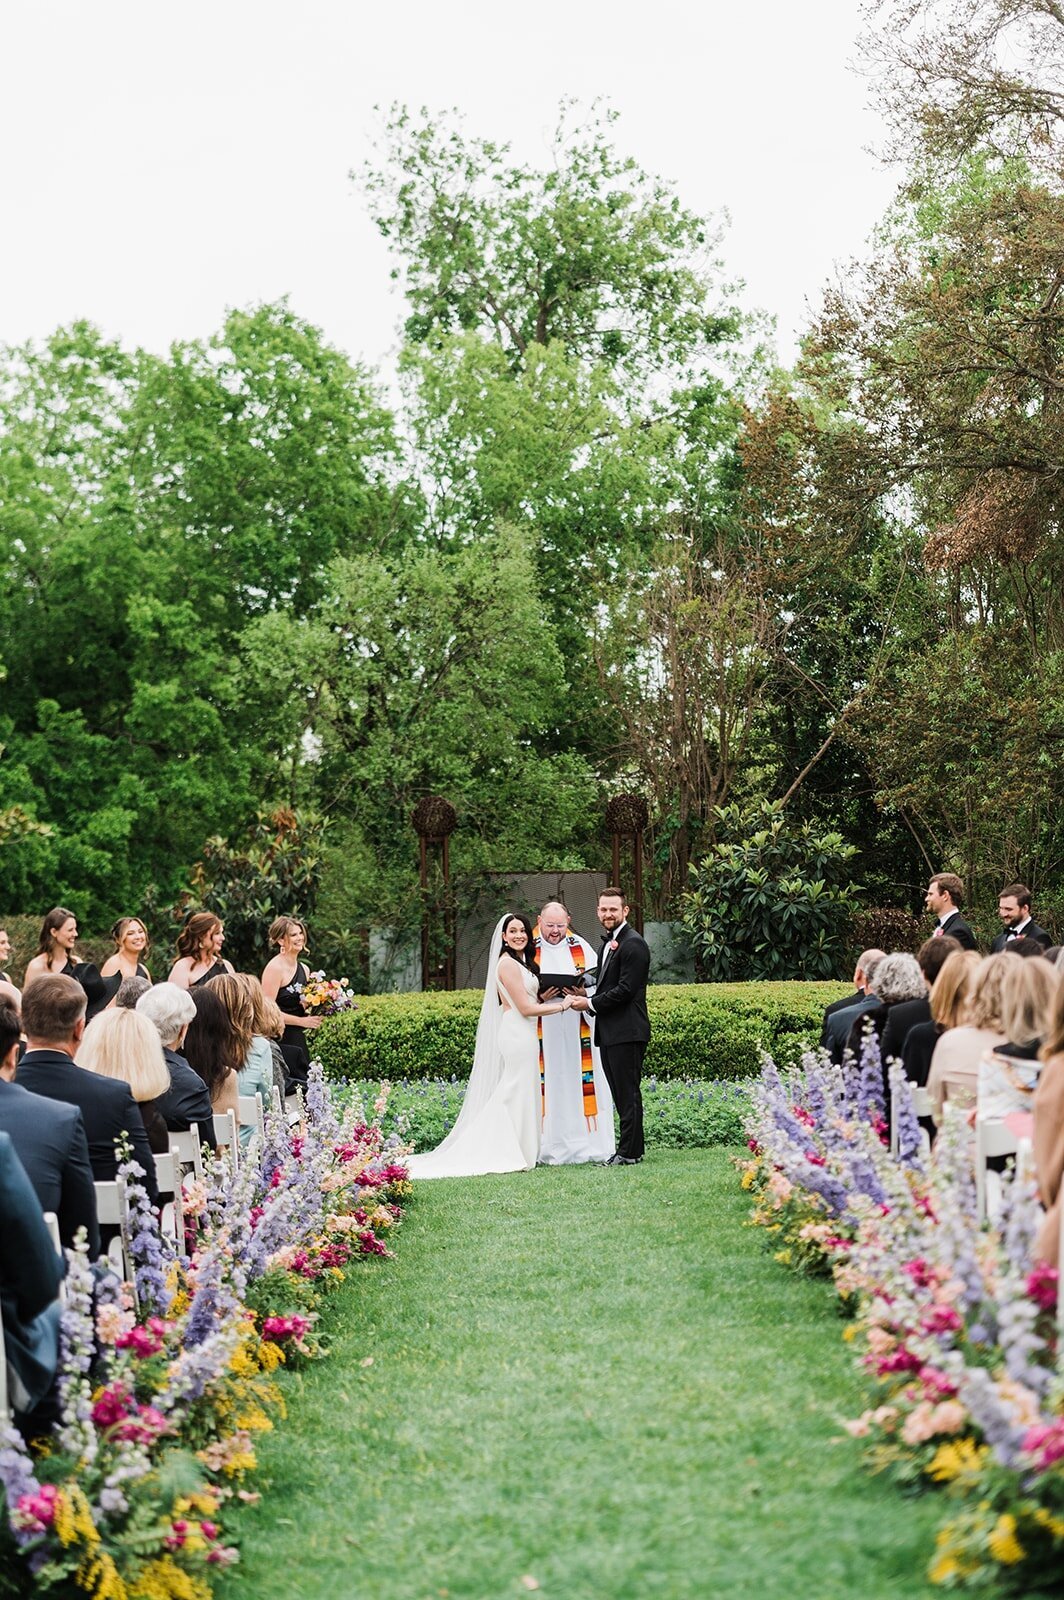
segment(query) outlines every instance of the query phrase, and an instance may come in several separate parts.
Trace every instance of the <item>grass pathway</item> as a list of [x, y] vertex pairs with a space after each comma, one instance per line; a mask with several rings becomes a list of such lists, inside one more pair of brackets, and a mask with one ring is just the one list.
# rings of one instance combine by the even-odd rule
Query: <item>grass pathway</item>
[[941, 1509], [932, 1496], [913, 1502], [860, 1469], [857, 1445], [838, 1437], [837, 1420], [860, 1409], [860, 1393], [826, 1287], [785, 1273], [743, 1225], [747, 1204], [724, 1151], [655, 1152], [640, 1169], [552, 1168], [530, 1174], [422, 1184], [400, 1237], [400, 1261], [372, 1268], [336, 1299], [334, 1355], [289, 1382], [290, 1421], [262, 1442], [263, 1501], [228, 1517], [243, 1542], [243, 1559], [221, 1591], [269, 1600], [382, 1596], [386, 1600], [497, 1600], [539, 1590], [545, 1600], [698, 1600], [721, 1594], [759, 1600], [917, 1600], [933, 1592], [922, 1581]]

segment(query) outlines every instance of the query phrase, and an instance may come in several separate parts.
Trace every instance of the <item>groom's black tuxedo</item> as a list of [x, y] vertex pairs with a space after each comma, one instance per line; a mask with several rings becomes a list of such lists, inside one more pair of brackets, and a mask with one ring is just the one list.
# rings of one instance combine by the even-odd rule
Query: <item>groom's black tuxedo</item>
[[645, 997], [650, 965], [650, 949], [640, 934], [626, 924], [616, 936], [617, 949], [610, 950], [612, 939], [608, 936], [600, 946], [598, 967], [599, 981], [591, 1001], [595, 1025], [595, 1040], [620, 1119], [619, 1156], [639, 1160], [644, 1154], [643, 1120], [640, 1082], [642, 1063], [651, 1030]]

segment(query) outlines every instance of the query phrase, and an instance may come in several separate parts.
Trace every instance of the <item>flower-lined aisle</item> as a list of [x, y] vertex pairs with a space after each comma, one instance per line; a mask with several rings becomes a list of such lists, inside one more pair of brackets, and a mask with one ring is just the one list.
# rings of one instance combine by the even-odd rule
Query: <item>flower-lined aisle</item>
[[812, 1053], [785, 1078], [766, 1060], [749, 1129], [752, 1157], [742, 1162], [744, 1187], [755, 1193], [754, 1221], [768, 1231], [780, 1262], [831, 1275], [849, 1321], [843, 1336], [852, 1342], [870, 1389], [868, 1410], [844, 1426], [866, 1442], [867, 1462], [911, 1490], [945, 1490], [943, 1519], [929, 1567], [930, 1581], [948, 1587], [1060, 1593], [1064, 1560], [1064, 1381], [1058, 1371], [1056, 1329], [1057, 1271], [1033, 1262], [1032, 1249], [1041, 1214], [1034, 1185], [1028, 1175], [1003, 1180], [1003, 1206], [993, 1229], [979, 1230], [969, 1131], [962, 1119], [949, 1117], [931, 1161], [921, 1151], [920, 1130], [900, 1066], [890, 1069], [898, 1122], [898, 1156], [887, 1149], [881, 1068], [874, 1042], [857, 1067], [845, 1073]]
[[357, 1098], [338, 1112], [316, 1066], [310, 1080], [303, 1131], [292, 1136], [279, 1112], [267, 1118], [264, 1146], [249, 1153], [234, 1176], [223, 1159], [208, 1164], [206, 1179], [185, 1195], [196, 1237], [188, 1263], [181, 1263], [161, 1235], [134, 1165], [123, 1168], [130, 1198], [128, 1235], [136, 1290], [94, 1270], [83, 1251], [70, 1252], [61, 1334], [60, 1419], [50, 1439], [28, 1451], [14, 1428], [0, 1437], [0, 1488], [6, 1505], [0, 1535], [0, 1593], [90, 1594], [98, 1600], [209, 1600], [211, 1570], [239, 1559], [222, 1532], [226, 1500], [258, 1498], [244, 1483], [255, 1467], [255, 1435], [285, 1413], [274, 1375], [279, 1367], [325, 1354], [317, 1307], [358, 1258], [392, 1255], [386, 1242], [399, 1222], [410, 1183], [398, 1138], [385, 1142], [379, 1129], [387, 1096], [376, 1100], [370, 1121]]

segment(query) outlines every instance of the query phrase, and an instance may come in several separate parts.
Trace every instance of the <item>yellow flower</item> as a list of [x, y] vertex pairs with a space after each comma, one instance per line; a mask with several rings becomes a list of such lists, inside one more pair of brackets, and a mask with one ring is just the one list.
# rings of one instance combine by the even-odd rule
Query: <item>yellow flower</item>
[[75, 1576], [76, 1585], [92, 1594], [95, 1600], [128, 1600], [128, 1591], [110, 1554], [100, 1549], [86, 1556]]
[[989, 1452], [987, 1446], [977, 1446], [969, 1437], [940, 1445], [925, 1471], [927, 1476], [937, 1482], [950, 1482], [962, 1475], [976, 1474], [981, 1470]]
[[1016, 1518], [1010, 1514], [1002, 1514], [988, 1537], [988, 1545], [990, 1553], [997, 1562], [1004, 1565], [1013, 1565], [1023, 1560], [1026, 1553], [1016, 1537]]
[[935, 1584], [943, 1584], [948, 1582], [960, 1572], [960, 1567], [954, 1556], [948, 1553], [943, 1553], [936, 1558], [929, 1568], [929, 1577], [931, 1582]]
[[741, 1182], [741, 1188], [748, 1191], [752, 1187], [754, 1180], [754, 1172], [748, 1169], [742, 1173]]
[[258, 1346], [257, 1357], [258, 1363], [262, 1370], [268, 1372], [273, 1371], [286, 1360], [285, 1353], [277, 1343], [270, 1341], [264, 1341]]
[[792, 1252], [789, 1247], [774, 1253], [774, 1259], [778, 1262], [785, 1265], [790, 1263], [792, 1258]]
[[1037, 1509], [1034, 1513], [1034, 1520], [1040, 1526], [1048, 1530], [1055, 1539], [1064, 1538], [1064, 1519], [1055, 1516], [1045, 1507]]
[[209, 1585], [177, 1566], [168, 1555], [144, 1565], [135, 1582], [135, 1586], [129, 1592], [129, 1600], [211, 1600], [211, 1591]]

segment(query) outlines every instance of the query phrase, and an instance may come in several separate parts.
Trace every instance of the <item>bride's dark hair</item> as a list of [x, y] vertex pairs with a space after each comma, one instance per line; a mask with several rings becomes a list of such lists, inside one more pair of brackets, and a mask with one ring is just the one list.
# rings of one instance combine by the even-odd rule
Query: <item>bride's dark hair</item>
[[[537, 971], [534, 960], [533, 929], [529, 918], [520, 912], [504, 916], [501, 930], [502, 948], [500, 955], [508, 954], [533, 971]], [[517, 921], [524, 927], [527, 937], [527, 942], [523, 952], [514, 951], [506, 944], [506, 933], [512, 921]]]

